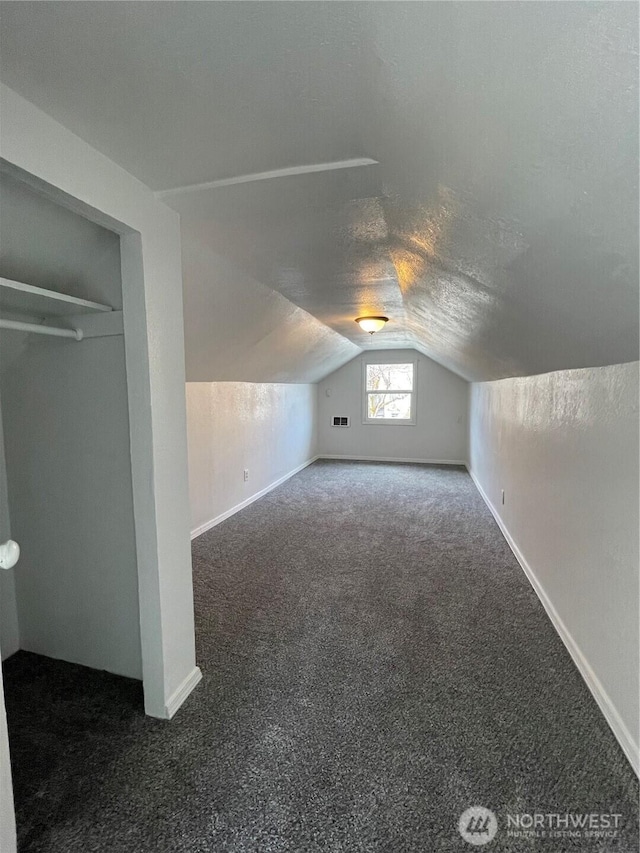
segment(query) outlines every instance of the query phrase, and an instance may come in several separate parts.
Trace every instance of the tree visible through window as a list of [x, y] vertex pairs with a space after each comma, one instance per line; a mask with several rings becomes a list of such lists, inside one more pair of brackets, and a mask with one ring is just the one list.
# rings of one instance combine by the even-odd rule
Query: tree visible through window
[[414, 363], [393, 363], [389, 364], [365, 364], [365, 421], [400, 421], [409, 422], [413, 421]]

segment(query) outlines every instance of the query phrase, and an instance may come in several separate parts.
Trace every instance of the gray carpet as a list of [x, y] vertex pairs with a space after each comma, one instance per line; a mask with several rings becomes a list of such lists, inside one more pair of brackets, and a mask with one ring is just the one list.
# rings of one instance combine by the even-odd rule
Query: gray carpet
[[[20, 652], [4, 665], [21, 851], [163, 853], [171, 851], [445, 853], [477, 849], [496, 851], [638, 851], [638, 787], [634, 774], [465, 470], [422, 466], [320, 462], [193, 542], [198, 658], [205, 679], [171, 724], [144, 718], [138, 683]], [[509, 839], [504, 825], [507, 812], [614, 812], [622, 815], [618, 837], [606, 839]], [[496, 811], [499, 831], [487, 848], [471, 847], [456, 830], [461, 811], [478, 803]]]

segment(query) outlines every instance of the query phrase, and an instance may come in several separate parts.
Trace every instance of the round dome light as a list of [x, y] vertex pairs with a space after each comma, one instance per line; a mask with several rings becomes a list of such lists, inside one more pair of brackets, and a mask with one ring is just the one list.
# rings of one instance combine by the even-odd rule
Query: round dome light
[[372, 334], [382, 329], [388, 321], [388, 318], [384, 316], [366, 316], [355, 319], [355, 322], [357, 322], [363, 330]]

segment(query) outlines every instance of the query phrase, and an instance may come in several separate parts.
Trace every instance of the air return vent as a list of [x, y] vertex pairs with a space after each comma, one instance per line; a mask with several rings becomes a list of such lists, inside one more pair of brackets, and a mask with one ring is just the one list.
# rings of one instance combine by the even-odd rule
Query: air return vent
[[333, 416], [331, 423], [333, 427], [350, 427], [350, 416]]

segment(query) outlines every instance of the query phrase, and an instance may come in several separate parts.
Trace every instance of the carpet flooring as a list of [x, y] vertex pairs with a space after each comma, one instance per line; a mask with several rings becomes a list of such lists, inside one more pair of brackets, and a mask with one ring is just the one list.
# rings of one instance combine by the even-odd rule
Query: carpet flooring
[[[530, 586], [464, 469], [434, 466], [317, 462], [259, 501], [193, 541], [198, 661], [205, 678], [170, 724], [144, 717], [139, 683], [21, 652], [5, 663], [5, 682], [21, 853], [155, 853], [229, 851], [236, 853], [455, 853], [475, 849], [458, 834], [459, 815], [469, 806], [484, 805], [497, 814], [498, 832], [485, 849], [502, 853], [574, 851], [637, 853], [638, 845], [638, 787], [636, 778]], [[619, 813], [616, 838], [517, 838], [508, 836], [507, 814]]]

